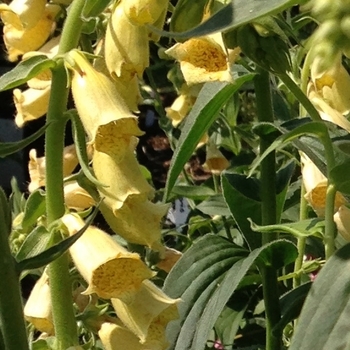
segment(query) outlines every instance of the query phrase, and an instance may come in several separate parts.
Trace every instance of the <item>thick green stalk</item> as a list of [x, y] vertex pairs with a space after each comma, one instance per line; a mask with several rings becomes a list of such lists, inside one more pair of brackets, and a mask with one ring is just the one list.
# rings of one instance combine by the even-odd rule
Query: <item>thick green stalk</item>
[[[266, 350], [280, 350], [282, 345], [281, 336], [275, 336], [272, 332], [273, 327], [280, 321], [280, 313], [277, 274], [276, 268], [269, 266], [261, 266], [260, 269], [262, 280], [266, 319]], [[277, 220], [276, 185], [276, 176], [275, 153], [271, 152], [261, 163], [260, 168], [260, 181], [261, 185], [260, 193], [262, 205], [262, 225], [275, 224]], [[274, 122], [269, 74], [267, 71], [258, 68], [256, 77], [254, 79], [255, 92], [256, 96], [257, 112], [259, 122]], [[260, 138], [260, 155], [270, 146], [272, 140], [267, 137]], [[266, 244], [278, 238], [278, 234], [274, 233], [264, 233], [262, 243]]]
[[[16, 263], [11, 253], [8, 238], [8, 229], [4, 223], [5, 219], [1, 216], [0, 225], [0, 349], [2, 345], [7, 350], [29, 350], [23, 312], [20, 288], [19, 279], [16, 269]], [[4, 208], [0, 208], [0, 213], [4, 213]], [[2, 205], [0, 199], [0, 206]]]
[[326, 201], [325, 224], [325, 235], [324, 239], [325, 245], [325, 256], [327, 260], [332, 256], [335, 250], [335, 225], [333, 217], [334, 215], [334, 204], [336, 193], [336, 188], [333, 184], [329, 183], [327, 188], [326, 197]]
[[[65, 209], [64, 205], [63, 184], [63, 159], [64, 137], [65, 127], [66, 121], [63, 115], [66, 110], [69, 90], [68, 89], [66, 72], [64, 67], [63, 60], [59, 60], [56, 67], [52, 72], [52, 78], [51, 93], [47, 118], [47, 127], [45, 143], [46, 169], [46, 189], [47, 219], [49, 224], [58, 219], [64, 214]], [[70, 347], [78, 344], [77, 328], [73, 306], [72, 293], [72, 289], [69, 274], [69, 258], [67, 253], [50, 264], [49, 268], [50, 278], [50, 285], [52, 308], [52, 313], [58, 350], [65, 350]], [[59, 54], [63, 54], [77, 46], [81, 32], [82, 22], [80, 17], [85, 0], [74, 0], [70, 7], [66, 21], [63, 28], [59, 49]], [[57, 236], [57, 241], [61, 238]]]

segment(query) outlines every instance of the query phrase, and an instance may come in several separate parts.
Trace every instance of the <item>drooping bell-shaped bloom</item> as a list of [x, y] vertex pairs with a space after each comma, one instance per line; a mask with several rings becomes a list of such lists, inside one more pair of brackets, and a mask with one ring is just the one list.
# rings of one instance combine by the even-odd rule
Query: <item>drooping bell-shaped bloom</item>
[[115, 8], [108, 23], [106, 32], [105, 43], [105, 58], [107, 67], [111, 75], [115, 75], [123, 80], [127, 82], [134, 78], [136, 75], [141, 78], [145, 69], [149, 64], [149, 51], [148, 30], [146, 26], [140, 26], [132, 24], [125, 13], [121, 4], [118, 4]]
[[[28, 166], [29, 174], [31, 181], [28, 187], [29, 191], [32, 192], [40, 187], [45, 186], [45, 177], [46, 161], [45, 157], [37, 157], [37, 153], [35, 149], [31, 149], [29, 153], [29, 162]], [[65, 177], [71, 175], [73, 171], [78, 164], [78, 160], [74, 144], [65, 147], [63, 153], [63, 176]]]
[[29, 89], [22, 91], [19, 89], [14, 89], [13, 93], [15, 106], [17, 111], [15, 118], [15, 122], [18, 127], [23, 127], [26, 122], [30, 121], [35, 120], [43, 116], [47, 113], [51, 89], [49, 86], [43, 89]]
[[342, 237], [345, 241], [350, 241], [350, 209], [346, 205], [342, 205], [334, 215], [334, 221], [337, 227], [338, 232]]
[[80, 186], [79, 185], [76, 181], [72, 182], [66, 183], [64, 185], [64, 193], [65, 205], [69, 208], [74, 209], [78, 211], [81, 211], [91, 207], [95, 205], [96, 203], [95, 202], [88, 192]]
[[[89, 226], [82, 236], [72, 245], [69, 251], [77, 268], [80, 273], [88, 283], [88, 289], [83, 293], [88, 294], [95, 293], [102, 298], [120, 298], [127, 301], [133, 298], [135, 293], [139, 290], [144, 280], [153, 277], [154, 273], [145, 265], [138, 254], [129, 252], [115, 241], [108, 234], [94, 226]], [[62, 219], [70, 235], [73, 235], [85, 226], [85, 222], [76, 214], [66, 214]]]
[[170, 272], [170, 271], [176, 263], [182, 256], [183, 254], [175, 249], [167, 247], [165, 247], [164, 255], [162, 258], [156, 265], [158, 268], [168, 273]]
[[[300, 152], [301, 157], [302, 169], [302, 178], [304, 186], [306, 191], [305, 198], [311, 206], [318, 216], [323, 217], [325, 213], [326, 203], [326, 196], [328, 181], [327, 179], [310, 159], [306, 154]], [[345, 199], [341, 193], [337, 192], [336, 194], [334, 206], [336, 212], [339, 207], [346, 203]]]
[[168, 205], [165, 204], [153, 203], [149, 201], [137, 201], [139, 200], [126, 199], [122, 207], [113, 211], [112, 208], [101, 202], [100, 209], [105, 219], [114, 232], [126, 239], [128, 242], [147, 246], [154, 250], [163, 252], [164, 248], [161, 242], [161, 232], [160, 223], [162, 218], [166, 213], [168, 209]]
[[180, 123], [188, 114], [195, 101], [195, 97], [192, 96], [187, 94], [180, 94], [175, 100], [170, 107], [165, 108], [166, 114], [168, 118], [172, 120], [172, 125], [175, 127], [180, 124]]
[[[107, 323], [103, 323], [98, 333], [100, 339], [105, 349], [106, 350], [117, 350], [121, 349], [126, 350], [146, 350], [143, 344], [140, 343], [138, 337], [129, 330], [120, 324], [105, 322]], [[151, 349], [154, 350], [159, 350], [157, 349]]]
[[168, 6], [168, 0], [124, 0], [121, 4], [123, 10], [128, 18], [133, 24], [137, 25], [154, 24], [162, 14], [166, 10]]
[[220, 175], [222, 171], [229, 167], [230, 163], [216, 146], [214, 142], [209, 142], [208, 146], [207, 144], [206, 160], [203, 166], [205, 170], [206, 169], [209, 170], [212, 174], [216, 175]]
[[[125, 150], [123, 159], [119, 161], [115, 159], [107, 153], [100, 152], [95, 150], [93, 157], [93, 166], [94, 172], [98, 180], [103, 184], [108, 185], [105, 187], [100, 187], [99, 190], [100, 196], [104, 198], [104, 203], [115, 211], [122, 207], [127, 198], [140, 201], [144, 201], [153, 198], [154, 190], [144, 178], [139, 165], [134, 154], [134, 150], [135, 146], [131, 143], [128, 150]], [[115, 147], [120, 147], [117, 143]]]
[[308, 86], [308, 91], [307, 93], [310, 100], [319, 112], [322, 119], [332, 122], [350, 132], [350, 123], [345, 117], [350, 111], [350, 98], [348, 92], [350, 88], [350, 76], [344, 67], [341, 62], [341, 56], [339, 56], [332, 66], [325, 71], [319, 72], [316, 64], [311, 66], [311, 80]]
[[117, 90], [116, 86], [108, 77], [94, 69], [82, 54], [75, 50], [68, 53], [69, 67], [73, 69], [72, 90], [75, 105], [85, 129], [96, 150], [110, 154], [117, 159], [121, 160], [124, 156], [125, 150], [128, 149], [132, 138], [143, 134], [137, 124], [137, 118], [130, 111]]
[[189, 86], [196, 84], [212, 81], [220, 81], [233, 82], [233, 78], [230, 70], [230, 66], [237, 58], [240, 52], [238, 48], [232, 51], [228, 54], [225, 50], [222, 43], [222, 39], [215, 35], [216, 36], [208, 36], [189, 39], [183, 43], [178, 43], [164, 52], [173, 57], [180, 62], [180, 67], [186, 81]]
[[[51, 88], [51, 73], [50, 68], [41, 72], [36, 76], [27, 81], [28, 89], [23, 91], [16, 89], [13, 91], [14, 101], [16, 107], [17, 113], [15, 117], [15, 121], [18, 127], [22, 127], [26, 122], [37, 119], [43, 116], [47, 113]], [[55, 37], [48, 42], [37, 51], [33, 51], [25, 53], [22, 58], [23, 60], [38, 55], [45, 55], [49, 58], [53, 57], [57, 54], [60, 37]]]
[[[24, 0], [21, 1], [16, 1], [15, 12], [11, 7], [3, 4], [0, 6], [1, 18], [4, 24], [3, 33], [4, 42], [8, 53], [8, 57], [10, 61], [16, 61], [20, 55], [30, 51], [34, 51], [43, 46], [50, 35], [53, 29], [55, 17], [60, 10], [59, 5], [48, 4], [42, 9], [42, 1]], [[21, 7], [21, 2], [24, 5]]]
[[132, 301], [128, 303], [116, 298], [112, 298], [111, 301], [114, 308], [119, 319], [123, 322], [126, 327], [139, 337], [141, 343], [145, 344], [159, 344], [160, 346], [165, 345], [164, 349], [166, 349], [167, 341], [166, 342], [165, 331], [166, 327], [169, 322], [179, 317], [177, 306], [181, 299], [173, 299], [169, 297], [160, 289], [151, 282], [145, 280]]
[[51, 297], [48, 274], [45, 270], [34, 286], [25, 305], [24, 310], [24, 315], [27, 321], [31, 322], [38, 331], [44, 332], [50, 335], [54, 335], [54, 328], [52, 318]]

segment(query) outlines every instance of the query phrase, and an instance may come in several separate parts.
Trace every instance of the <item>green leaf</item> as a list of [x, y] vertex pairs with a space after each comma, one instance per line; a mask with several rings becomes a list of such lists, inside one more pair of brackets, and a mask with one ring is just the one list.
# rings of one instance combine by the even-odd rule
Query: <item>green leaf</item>
[[276, 336], [280, 336], [287, 325], [289, 323], [298, 317], [300, 313], [305, 300], [308, 293], [312, 285], [312, 282], [308, 282], [303, 284], [300, 286], [290, 291], [289, 291], [280, 298], [281, 318], [279, 322], [275, 325], [272, 331]]
[[349, 173], [350, 159], [348, 159], [348, 160], [338, 165], [331, 169], [330, 174], [330, 179], [335, 185], [338, 191], [339, 191], [346, 195], [350, 195], [350, 182]]
[[86, 20], [93, 17], [96, 17], [101, 14], [111, 1], [112, 0], [98, 0], [100, 1], [92, 0], [86, 0], [84, 6], [83, 5], [82, 18]]
[[321, 238], [323, 237], [325, 222], [324, 220], [315, 218], [313, 219], [309, 219], [296, 222], [279, 224], [273, 225], [260, 226], [255, 224], [249, 217], [248, 219], [251, 224], [251, 229], [256, 232], [266, 233], [267, 232], [278, 232], [289, 233], [295, 237], [300, 238], [311, 236], [315, 236]]
[[254, 178], [246, 178], [244, 175], [232, 173], [229, 171], [224, 171], [221, 176], [221, 181], [224, 199], [238, 227], [250, 248], [255, 249], [261, 245], [261, 237], [251, 229], [247, 218], [250, 217], [254, 222], [261, 223], [261, 204], [259, 196], [259, 185]]
[[[78, 232], [54, 245], [42, 252], [32, 257], [27, 258], [18, 262], [17, 265], [17, 270], [19, 274], [24, 271], [39, 268], [48, 264], [63, 255], [82, 235], [93, 221], [97, 214], [99, 205], [98, 204], [92, 214], [85, 223], [84, 227], [78, 231]], [[52, 236], [55, 232], [49, 234]]]
[[51, 235], [44, 226], [38, 226], [33, 229], [33, 231], [29, 233], [16, 255], [16, 260], [19, 261], [35, 256], [41, 253], [50, 246], [51, 239]]
[[[163, 36], [173, 37], [181, 39], [207, 35], [214, 32], [231, 30], [256, 19], [264, 16], [278, 13], [300, 2], [293, 0], [235, 0], [229, 2], [229, 4], [225, 6], [204, 22], [194, 28], [181, 33], [160, 31], [153, 27], [150, 28]], [[182, 27], [178, 23], [177, 28]], [[177, 17], [182, 14], [177, 13]], [[183, 27], [188, 28], [185, 24]], [[194, 19], [194, 25], [196, 22]]]
[[178, 176], [182, 170], [185, 164], [194, 151], [200, 140], [205, 133], [218, 116], [218, 113], [225, 103], [245, 82], [249, 81], [253, 78], [254, 74], [248, 74], [237, 79], [234, 84], [232, 84], [217, 82], [206, 83], [201, 90], [195, 103], [190, 113], [186, 118], [183, 129], [172, 159], [168, 175], [164, 197], [167, 201]]
[[2, 91], [14, 88], [25, 83], [29, 80], [37, 76], [41, 72], [47, 69], [55, 68], [56, 62], [44, 55], [38, 55], [29, 58], [29, 59], [20, 62], [15, 68], [8, 72], [4, 74], [0, 77], [0, 91]]
[[22, 220], [22, 228], [24, 229], [28, 229], [28, 228], [36, 223], [38, 218], [43, 215], [45, 214], [46, 206], [46, 202], [45, 198], [46, 198], [45, 192], [40, 189], [39, 189], [31, 193], [26, 202], [24, 212], [24, 216]]
[[350, 349], [349, 329], [350, 307], [350, 244], [347, 244], [336, 252], [327, 262], [322, 269], [315, 280], [307, 297], [304, 305], [291, 343], [290, 350], [305, 350], [316, 349], [320, 350], [339, 349]]
[[183, 185], [173, 186], [171, 199], [176, 196], [177, 197], [184, 197], [195, 200], [203, 200], [211, 196], [215, 195], [215, 191], [209, 187], [205, 186], [195, 186]]
[[206, 200], [199, 204], [196, 208], [197, 209], [203, 213], [209, 215], [213, 216], [216, 215], [228, 216], [231, 214], [221, 194], [216, 195], [212, 196], [207, 200]]
[[40, 129], [30, 136], [20, 141], [14, 142], [0, 142], [0, 158], [3, 158], [7, 156], [17, 152], [29, 145], [34, 141], [44, 134], [48, 124], [40, 128]]
[[3, 235], [9, 236], [11, 231], [11, 227], [12, 223], [11, 218], [11, 210], [6, 194], [2, 188], [1, 186], [0, 188], [0, 234]]
[[255, 263], [258, 258], [262, 261], [272, 264], [285, 265], [291, 263], [297, 256], [296, 246], [287, 241], [276, 241], [255, 250], [245, 257], [246, 252], [230, 242], [218, 236], [207, 235], [196, 242], [181, 258], [170, 273], [165, 281], [164, 290], [170, 297], [176, 298], [181, 297], [182, 301], [179, 306], [180, 319], [169, 324], [169, 332], [170, 350], [203, 350], [210, 332], [226, 304], [248, 271]]
[[270, 153], [278, 149], [282, 148], [290, 142], [299, 137], [305, 135], [313, 135], [321, 139], [328, 137], [328, 130], [326, 124], [322, 122], [309, 122], [300, 126], [289, 132], [280, 136], [268, 147], [264, 153], [256, 158], [253, 163], [250, 171], [248, 176], [251, 176], [252, 174], [260, 164], [263, 159]]

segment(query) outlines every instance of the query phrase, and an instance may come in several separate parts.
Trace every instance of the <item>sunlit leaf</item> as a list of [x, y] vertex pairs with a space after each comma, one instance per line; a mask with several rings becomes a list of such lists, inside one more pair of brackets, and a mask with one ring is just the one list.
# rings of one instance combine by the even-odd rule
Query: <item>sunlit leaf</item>
[[15, 68], [8, 72], [4, 74], [0, 77], [0, 91], [8, 90], [23, 84], [36, 76], [41, 72], [47, 69], [53, 68], [56, 66], [56, 62], [44, 55], [37, 55], [20, 62]]

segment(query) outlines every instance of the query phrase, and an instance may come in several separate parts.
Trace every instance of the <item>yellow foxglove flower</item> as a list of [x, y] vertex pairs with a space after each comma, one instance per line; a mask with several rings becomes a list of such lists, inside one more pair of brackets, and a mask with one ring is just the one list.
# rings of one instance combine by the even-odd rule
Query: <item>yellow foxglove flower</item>
[[172, 125], [175, 127], [186, 117], [189, 112], [195, 101], [195, 97], [185, 94], [180, 94], [175, 100], [171, 106], [172, 107], [165, 108], [166, 114], [168, 118], [172, 120]]
[[51, 88], [49, 86], [41, 90], [31, 88], [24, 91], [23, 92], [19, 89], [14, 89], [13, 93], [15, 106], [17, 111], [15, 118], [15, 122], [18, 127], [23, 127], [26, 122], [38, 119], [47, 113], [50, 95]]
[[[146, 348], [140, 343], [138, 337], [129, 330], [123, 326], [118, 324], [106, 322], [102, 324], [101, 328], [98, 333], [100, 339], [105, 349], [106, 350], [121, 350], [119, 349], [128, 350], [146, 350]], [[159, 350], [157, 349], [151, 349], [154, 350]]]
[[137, 25], [154, 24], [162, 14], [166, 10], [168, 6], [168, 0], [124, 0], [121, 4], [125, 13], [130, 21], [134, 24]]
[[49, 284], [49, 278], [45, 270], [34, 286], [24, 308], [24, 315], [27, 321], [31, 322], [37, 330], [48, 333], [50, 335], [54, 335], [54, 328], [52, 318], [51, 300], [51, 296]]
[[[322, 217], [325, 215], [326, 199], [326, 195], [328, 180], [307, 156], [303, 153], [301, 153], [302, 172], [303, 182], [306, 191], [305, 198], [311, 206], [318, 216]], [[335, 211], [337, 211], [339, 207], [346, 203], [345, 198], [337, 191], [335, 199]]]
[[172, 248], [165, 247], [165, 250], [164, 255], [162, 258], [156, 265], [158, 268], [168, 273], [170, 272], [170, 271], [176, 263], [182, 256], [183, 254], [179, 251], [176, 250]]
[[64, 193], [65, 205], [69, 208], [76, 209], [74, 210], [80, 211], [91, 207], [95, 205], [96, 204], [92, 197], [90, 195], [86, 190], [79, 186], [77, 182], [73, 182], [65, 184], [64, 185]]
[[126, 327], [139, 337], [141, 343], [166, 344], [165, 331], [167, 325], [170, 321], [178, 318], [179, 316], [177, 306], [181, 299], [173, 299], [169, 297], [160, 289], [151, 282], [149, 281], [144, 281], [141, 287], [136, 294], [132, 302], [128, 303], [116, 298], [112, 298], [111, 301], [114, 308], [119, 319], [123, 322]]
[[14, 0], [9, 4], [9, 8], [17, 15], [19, 20], [24, 28], [30, 28], [36, 25], [36, 24], [43, 16], [45, 8], [47, 1], [45, 0]]
[[[28, 191], [32, 192], [40, 187], [45, 186], [45, 172], [46, 162], [45, 157], [38, 158], [36, 150], [32, 149], [29, 153], [29, 162], [28, 166], [29, 174], [31, 181], [28, 187]], [[71, 175], [73, 171], [78, 164], [78, 160], [75, 149], [75, 145], [71, 145], [64, 148], [63, 161], [63, 173], [64, 177]]]
[[[89, 294], [96, 293], [99, 297], [107, 299], [115, 297], [130, 301], [141, 286], [143, 280], [153, 277], [154, 273], [145, 265], [138, 254], [129, 252], [124, 248], [118, 244], [106, 233], [94, 226], [90, 226], [82, 236], [70, 249], [70, 253], [75, 264], [78, 270], [88, 283], [88, 287], [84, 294]], [[70, 235], [74, 234], [84, 226], [84, 221], [76, 214], [66, 214], [62, 219]]]
[[342, 205], [335, 214], [334, 217], [334, 221], [337, 227], [338, 232], [346, 241], [350, 241], [350, 210], [346, 205]]
[[230, 163], [229, 162], [220, 151], [216, 146], [214, 143], [210, 142], [207, 146], [206, 160], [203, 166], [205, 169], [209, 170], [212, 174], [216, 175], [220, 175], [222, 171], [229, 167]]
[[236, 50], [234, 54], [228, 56], [221, 44], [223, 40], [214, 40], [212, 36], [208, 36], [204, 37], [194, 38], [188, 40], [183, 43], [178, 43], [164, 52], [173, 57], [179, 61], [181, 70], [188, 85], [192, 85], [212, 81], [223, 81], [232, 82], [233, 78], [230, 71], [230, 65], [237, 57], [239, 53], [239, 49]]
[[340, 56], [333, 65], [325, 71], [321, 72], [318, 71], [317, 64], [312, 65], [311, 70], [311, 80], [308, 87], [308, 96], [311, 101], [319, 112], [322, 119], [332, 122], [350, 132], [350, 123], [344, 116], [350, 112], [350, 98], [347, 93], [350, 88], [350, 77], [346, 70], [341, 63], [341, 58]]
[[4, 41], [8, 54], [9, 61], [16, 61], [20, 55], [30, 51], [34, 51], [39, 48], [45, 43], [52, 31], [54, 24], [54, 20], [56, 15], [60, 10], [59, 6], [50, 4], [46, 6], [43, 14], [39, 21], [37, 21], [33, 27], [27, 28], [23, 27], [23, 25], [20, 21], [18, 16], [12, 12], [4, 9], [0, 7], [1, 17], [4, 24], [3, 32], [4, 34]]
[[149, 52], [148, 31], [146, 26], [136, 26], [131, 23], [125, 13], [122, 6], [118, 5], [113, 12], [107, 27], [105, 41], [105, 57], [107, 68], [112, 76], [116, 75], [118, 77], [127, 82], [131, 80], [135, 75], [142, 77], [144, 70], [149, 64]]
[[120, 209], [128, 198], [132, 200], [144, 201], [153, 197], [154, 193], [154, 189], [151, 187], [143, 176], [139, 165], [133, 152], [134, 150], [133, 144], [125, 153], [124, 158], [120, 161], [116, 160], [108, 154], [101, 152], [95, 151], [93, 157], [93, 168], [97, 179], [103, 184], [109, 186], [99, 188], [100, 194], [107, 206], [111, 207], [113, 211]]
[[105, 219], [114, 232], [123, 237], [128, 242], [147, 246], [154, 250], [163, 252], [164, 248], [161, 242], [161, 234], [160, 223], [161, 219], [166, 213], [168, 209], [168, 205], [162, 204], [157, 204], [147, 201], [142, 202], [128, 198], [120, 209], [114, 210], [103, 202], [100, 204], [100, 209]]
[[129, 145], [134, 136], [138, 136], [143, 134], [137, 124], [137, 119], [129, 110], [119, 93], [114, 83], [105, 75], [95, 70], [89, 62], [84, 58], [82, 54], [74, 50], [69, 53], [67, 57], [75, 63], [71, 67], [73, 70], [72, 91], [75, 104], [85, 129], [96, 150], [107, 153], [120, 160], [124, 157], [125, 150], [129, 148]]

